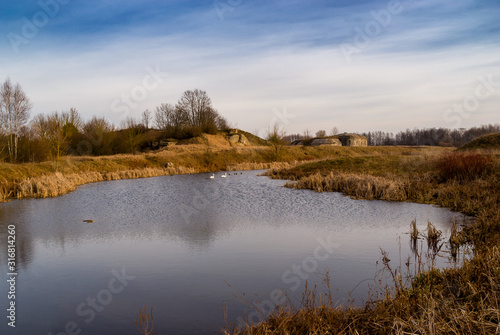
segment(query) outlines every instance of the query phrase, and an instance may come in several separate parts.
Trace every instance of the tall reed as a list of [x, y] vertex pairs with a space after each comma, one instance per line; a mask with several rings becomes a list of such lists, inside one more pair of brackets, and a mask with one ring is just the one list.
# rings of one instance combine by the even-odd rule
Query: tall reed
[[140, 309], [139, 317], [136, 321], [136, 326], [139, 331], [140, 331], [141, 335], [154, 335], [158, 332], [154, 331], [154, 326], [153, 307], [148, 313], [145, 306], [144, 307]]
[[[497, 151], [486, 158], [482, 156], [453, 154], [446, 156], [434, 153], [425, 157], [408, 155], [401, 159], [383, 158], [376, 160], [384, 166], [370, 164], [370, 159], [362, 159], [350, 164], [344, 164], [341, 159], [273, 171], [272, 177], [292, 180], [287, 183], [288, 187], [300, 189], [305, 188], [319, 191], [337, 191], [357, 198], [399, 201], [412, 201], [438, 204], [475, 217], [476, 223], [460, 231], [454, 222], [448, 242], [452, 251], [467, 242], [473, 249], [471, 257], [461, 259], [458, 266], [436, 270], [434, 263], [444, 245], [441, 233], [429, 221], [425, 232], [419, 232], [415, 221], [411, 223], [410, 235], [412, 240], [419, 238], [427, 240], [427, 254], [415, 249], [414, 272], [409, 281], [403, 281], [401, 269], [392, 267], [388, 255], [383, 255], [382, 263], [392, 279], [392, 286], [378, 286], [381, 292], [373, 294], [362, 308], [347, 306], [328, 308], [320, 305], [287, 311], [281, 307], [263, 323], [231, 334], [372, 334], [500, 334], [500, 212], [497, 207], [500, 202], [500, 181], [499, 156]], [[440, 168], [440, 163], [456, 161], [458, 166]], [[410, 259], [406, 263], [408, 270], [411, 265]]]

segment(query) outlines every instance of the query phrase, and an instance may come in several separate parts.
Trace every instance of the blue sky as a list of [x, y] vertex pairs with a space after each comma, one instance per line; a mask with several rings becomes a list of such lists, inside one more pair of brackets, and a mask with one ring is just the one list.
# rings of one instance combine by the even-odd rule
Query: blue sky
[[93, 115], [104, 116], [116, 124], [128, 116], [138, 117], [145, 109], [154, 110], [161, 102], [175, 103], [184, 90], [197, 88], [207, 91], [218, 111], [237, 127], [262, 135], [271, 123], [278, 122], [290, 133], [337, 128], [341, 131], [358, 132], [373, 130], [397, 131], [417, 127], [467, 127], [499, 122], [500, 80], [500, 0], [459, 0], [323, 1], [317, 0], [289, 1], [231, 0], [201, 1], [172, 1], [51, 0], [31, 1], [20, 0], [0, 3], [0, 81], [7, 78], [20, 83], [34, 104], [33, 115], [76, 107], [87, 120]]

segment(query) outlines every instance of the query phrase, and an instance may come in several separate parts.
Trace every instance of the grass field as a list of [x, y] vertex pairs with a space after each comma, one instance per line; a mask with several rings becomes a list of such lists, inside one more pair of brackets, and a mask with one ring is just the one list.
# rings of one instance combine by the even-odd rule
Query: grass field
[[[283, 147], [278, 160], [271, 147], [265, 146], [232, 147], [225, 145], [217, 145], [216, 139], [211, 139], [208, 144], [190, 144], [173, 146], [161, 151], [131, 155], [121, 155], [94, 157], [67, 156], [56, 162], [30, 163], [16, 164], [0, 163], [0, 201], [6, 201], [12, 199], [35, 197], [49, 197], [56, 196], [70, 192], [80, 185], [99, 181], [149, 177], [162, 175], [195, 173], [234, 170], [266, 169], [299, 162], [310, 161], [334, 157], [349, 157], [385, 154], [395, 154], [409, 149], [389, 148]], [[169, 162], [171, 167], [165, 167]]]
[[441, 241], [457, 246], [467, 244], [474, 252], [459, 268], [437, 270], [420, 258], [418, 270], [412, 279], [402, 277], [403, 269], [392, 267], [386, 257], [381, 256], [382, 264], [393, 279], [391, 287], [380, 287], [363, 308], [348, 306], [336, 307], [329, 292], [305, 288], [302, 308], [296, 309], [289, 306], [281, 306], [261, 324], [242, 330], [227, 328], [226, 334], [494, 334], [500, 332], [500, 214], [498, 209], [500, 200], [500, 154], [498, 150], [467, 151], [433, 147], [283, 147], [277, 160], [274, 148], [263, 146], [237, 147], [220, 146], [212, 144], [175, 145], [163, 151], [132, 155], [122, 155], [98, 157], [66, 157], [58, 162], [46, 162], [38, 164], [0, 164], [0, 199], [4, 201], [17, 198], [57, 196], [71, 191], [80, 185], [93, 182], [164, 175], [233, 170], [268, 169], [269, 177], [289, 180], [286, 187], [301, 189], [311, 189], [319, 192], [337, 191], [356, 198], [429, 203], [449, 208], [475, 217], [476, 223], [463, 231], [455, 231], [449, 241]]
[[[395, 148], [384, 152], [374, 152], [364, 155], [333, 158], [301, 164], [291, 167], [270, 169], [267, 174], [273, 178], [288, 179], [287, 187], [299, 189], [311, 189], [319, 192], [328, 191], [338, 191], [356, 198], [415, 202], [437, 204], [475, 217], [476, 223], [463, 231], [453, 230], [449, 241], [440, 241], [438, 232], [430, 224], [425, 234], [427, 241], [434, 244], [435, 253], [426, 259], [419, 257], [414, 264], [407, 264], [408, 271], [413, 266], [418, 269], [411, 278], [404, 277], [405, 269], [393, 266], [385, 255], [381, 254], [381, 262], [392, 279], [392, 285], [378, 288], [372, 294], [363, 308], [348, 306], [335, 307], [330, 290], [305, 289], [301, 308], [281, 306], [262, 324], [242, 330], [228, 327], [225, 334], [447, 334], [500, 334], [500, 214], [499, 207], [500, 195], [499, 178], [500, 154], [497, 150], [477, 151], [460, 151], [425, 148], [405, 149]], [[444, 242], [450, 244], [451, 249], [467, 245], [473, 253], [456, 268], [440, 270], [433, 268], [433, 261]], [[415, 231], [411, 234], [416, 237], [423, 233]]]

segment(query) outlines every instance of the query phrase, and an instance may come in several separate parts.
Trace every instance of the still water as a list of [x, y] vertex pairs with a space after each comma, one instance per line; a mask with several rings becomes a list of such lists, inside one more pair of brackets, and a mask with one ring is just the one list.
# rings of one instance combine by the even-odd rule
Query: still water
[[[298, 304], [306, 281], [321, 284], [322, 273], [329, 271], [335, 301], [342, 303], [350, 296], [361, 304], [379, 266], [380, 247], [387, 251], [395, 266], [405, 261], [410, 252], [408, 232], [411, 221], [416, 218], [420, 229], [425, 228], [428, 219], [444, 232], [449, 231], [452, 219], [462, 217], [447, 210], [427, 205], [354, 200], [336, 193], [317, 193], [310, 191], [285, 189], [283, 181], [258, 176], [261, 170], [232, 173], [226, 178], [210, 179], [208, 174], [172, 176], [91, 184], [58, 198], [21, 200], [0, 204], [0, 268], [3, 280], [0, 284], [1, 334], [79, 334], [139, 334], [135, 325], [141, 306], [153, 307], [155, 329], [159, 335], [190, 334], [214, 334], [223, 327], [226, 309], [229, 321], [237, 324], [248, 315], [250, 322], [259, 320], [259, 316], [234, 297], [244, 295], [249, 305], [261, 301], [266, 311], [287, 292], [292, 304]], [[16, 226], [16, 329], [7, 326], [8, 291], [7, 236], [9, 224]]]

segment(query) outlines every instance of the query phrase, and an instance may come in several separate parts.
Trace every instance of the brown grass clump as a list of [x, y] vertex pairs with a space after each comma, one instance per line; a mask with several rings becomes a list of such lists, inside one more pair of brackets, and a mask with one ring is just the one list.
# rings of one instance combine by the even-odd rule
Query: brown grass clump
[[224, 334], [262, 335], [267, 334], [339, 334], [343, 335], [372, 334], [497, 334], [499, 330], [500, 312], [499, 306], [500, 298], [500, 249], [496, 246], [486, 252], [481, 249], [473, 259], [465, 260], [460, 268], [436, 269], [431, 267], [423, 272], [424, 266], [420, 264], [418, 272], [405, 281], [400, 268], [392, 268], [387, 254], [382, 254], [383, 271], [379, 275], [388, 274], [392, 281], [392, 286], [378, 286], [364, 306], [360, 308], [349, 306], [337, 306], [332, 299], [328, 282], [326, 293], [321, 293], [316, 286], [311, 291], [306, 284], [301, 307], [294, 307], [289, 304], [279, 306], [268, 316], [266, 321], [257, 325], [248, 325], [244, 330], [228, 326]]
[[460, 248], [464, 243], [461, 232], [458, 227], [456, 221], [457, 220], [454, 220], [452, 226], [449, 239], [449, 243], [450, 253], [453, 260], [457, 260], [458, 254]]
[[13, 198], [26, 198], [31, 197], [40, 198], [55, 197], [72, 191], [81, 185], [95, 182], [115, 180], [126, 179], [144, 178], [172, 174], [178, 172], [183, 169], [160, 169], [147, 168], [143, 169], [130, 170], [111, 172], [92, 172], [72, 174], [63, 174], [59, 172], [49, 175], [24, 179], [18, 184], [13, 193]]
[[419, 235], [419, 231], [417, 227], [417, 221], [415, 218], [411, 223], [410, 234], [412, 242], [415, 241], [417, 241]]
[[439, 243], [441, 239], [442, 232], [440, 230], [436, 229], [434, 225], [429, 221], [428, 220], [427, 230], [427, 234], [426, 238], [428, 246], [428, 249], [435, 253], [437, 253], [438, 252], [440, 248]]
[[444, 154], [436, 161], [436, 168], [441, 178], [445, 181], [452, 179], [462, 182], [468, 181], [481, 178], [487, 174], [492, 167], [492, 161], [491, 157], [475, 152], [453, 152]]
[[[295, 161], [290, 162], [277, 162], [261, 163], [249, 162], [241, 163], [229, 166], [227, 168], [228, 171], [234, 171], [257, 170], [267, 170], [269, 171], [280, 170], [294, 167], [305, 162]], [[268, 175], [267, 171], [264, 175]]]
[[420, 152], [416, 150], [412, 156], [386, 154], [352, 157], [343, 157], [302, 164], [291, 168], [278, 169], [270, 170], [267, 175], [276, 179], [288, 179], [287, 187], [299, 189], [311, 189], [319, 192], [328, 191], [340, 192], [356, 198], [385, 200], [392, 201], [408, 201], [420, 203], [436, 204], [468, 215], [477, 216], [486, 209], [496, 208], [500, 200], [498, 188], [500, 173], [500, 156], [491, 155], [492, 162], [490, 168], [480, 177], [462, 181], [451, 179], [443, 181], [436, 169], [437, 162], [441, 160], [443, 151]]
[[480, 253], [474, 259], [465, 261], [460, 269], [431, 269], [417, 273], [408, 285], [403, 280], [401, 269], [391, 267], [387, 254], [383, 254], [384, 273], [392, 279], [392, 287], [379, 287], [371, 299], [361, 309], [350, 306], [336, 306], [331, 296], [329, 283], [325, 293], [320, 293], [316, 286], [310, 291], [306, 283], [301, 306], [297, 308], [287, 304], [276, 308], [267, 318], [265, 322], [242, 329], [228, 327], [225, 333], [251, 335], [276, 334], [339, 334], [343, 335], [372, 334], [498, 334], [500, 291], [500, 250], [497, 246], [486, 253]]
[[390, 179], [382, 177], [377, 177], [369, 175], [362, 175], [340, 172], [331, 172], [327, 177], [319, 173], [306, 177], [302, 178], [296, 182], [288, 182], [285, 187], [300, 189], [310, 189], [319, 192], [342, 192], [357, 198], [407, 201], [407, 190], [409, 186], [408, 182], [404, 180]]
[[[275, 159], [272, 148], [267, 146], [242, 146], [232, 147], [225, 144], [226, 140], [207, 135], [201, 139], [203, 143], [183, 145], [175, 145], [159, 151], [135, 155], [122, 155], [91, 157], [92, 156], [65, 157], [55, 162], [12, 164], [0, 163], [0, 201], [6, 201], [17, 198], [57, 196], [72, 191], [79, 186], [87, 183], [108, 180], [115, 180], [129, 178], [139, 178], [172, 174], [196, 173], [235, 170], [293, 168], [300, 162], [316, 162], [321, 159], [336, 157], [353, 158], [363, 156], [376, 156], [385, 155], [396, 156], [403, 151], [399, 148], [384, 147], [370, 148], [317, 147], [293, 147], [285, 146], [278, 162]], [[418, 152], [423, 149], [419, 148], [413, 151]], [[434, 148], [428, 151], [435, 152]]]
[[154, 330], [154, 326], [153, 307], [148, 313], [145, 306], [140, 311], [139, 317], [136, 321], [136, 326], [139, 331], [140, 331], [141, 335], [154, 335], [158, 333]]
[[486, 155], [482, 153], [467, 153], [415, 152], [404, 152], [395, 156], [386, 154], [349, 158], [335, 158], [315, 163], [309, 163], [279, 170], [268, 171], [272, 178], [290, 179], [286, 186], [299, 189], [304, 188], [320, 191], [338, 191], [357, 198], [434, 203], [476, 217], [476, 223], [460, 231], [455, 221], [448, 242], [452, 259], [456, 259], [460, 248], [466, 244], [474, 252], [454, 268], [434, 269], [434, 260], [441, 255], [444, 244], [441, 233], [429, 222], [425, 234], [418, 231], [416, 221], [412, 222], [410, 232], [412, 240], [425, 239], [428, 245], [425, 262], [415, 246], [415, 271], [411, 273], [409, 260], [406, 265], [408, 275], [404, 276], [401, 268], [392, 268], [387, 254], [383, 254], [382, 263], [391, 280], [391, 286], [379, 285], [362, 309], [349, 306], [334, 307], [331, 301], [326, 303], [315, 299], [320, 293], [311, 294], [306, 290], [307, 301], [299, 308], [279, 307], [261, 324], [238, 330], [227, 331], [228, 334], [404, 334], [500, 334], [500, 220], [499, 156], [497, 151]]

